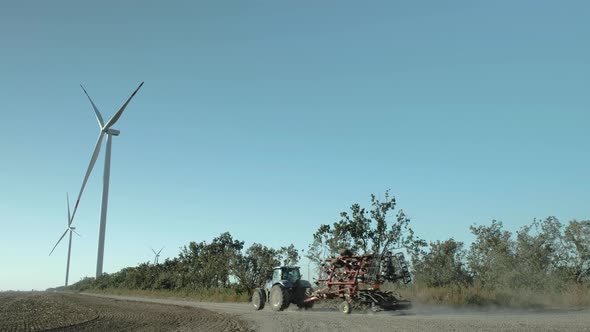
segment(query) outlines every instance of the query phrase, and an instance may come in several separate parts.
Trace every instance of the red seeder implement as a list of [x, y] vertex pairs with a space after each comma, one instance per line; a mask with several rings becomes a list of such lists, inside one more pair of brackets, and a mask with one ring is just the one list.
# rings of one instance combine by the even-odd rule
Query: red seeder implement
[[399, 294], [380, 290], [380, 284], [387, 281], [401, 281], [406, 284], [412, 280], [402, 253], [392, 254], [388, 252], [382, 255], [367, 254], [363, 255], [355, 255], [346, 249], [339, 257], [326, 259], [320, 266], [320, 275], [316, 283], [320, 288], [311, 295], [306, 301], [314, 301], [339, 298], [344, 300], [339, 307], [342, 312], [350, 314], [353, 304], [368, 308], [374, 311], [385, 310], [395, 310], [408, 309], [412, 306], [409, 301], [402, 299]]

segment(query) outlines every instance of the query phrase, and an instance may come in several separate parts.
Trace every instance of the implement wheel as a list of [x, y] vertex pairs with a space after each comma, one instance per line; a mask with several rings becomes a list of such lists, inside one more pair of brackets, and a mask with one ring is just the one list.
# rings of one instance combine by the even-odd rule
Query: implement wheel
[[339, 305], [339, 309], [342, 313], [346, 314], [350, 314], [351, 312], [351, 305], [348, 301], [344, 301]]
[[370, 304], [370, 308], [371, 312], [378, 312], [382, 310], [380, 306], [373, 302]]
[[251, 302], [255, 309], [256, 310], [260, 310], [264, 308], [266, 300], [266, 295], [265, 291], [259, 288], [256, 288], [253, 293]]

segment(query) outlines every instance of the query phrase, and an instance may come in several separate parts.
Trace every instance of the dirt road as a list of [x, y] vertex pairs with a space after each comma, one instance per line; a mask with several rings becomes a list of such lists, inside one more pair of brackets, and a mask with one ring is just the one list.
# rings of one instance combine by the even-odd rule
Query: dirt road
[[254, 330], [263, 332], [278, 331], [400, 331], [408, 332], [421, 331], [590, 331], [590, 310], [553, 310], [537, 311], [515, 310], [459, 310], [437, 306], [427, 307], [416, 306], [413, 310], [398, 312], [383, 312], [371, 314], [361, 313], [353, 313], [349, 315], [345, 315], [330, 307], [320, 308], [316, 307], [307, 311], [290, 308], [283, 312], [274, 312], [268, 307], [256, 312], [249, 304], [188, 302], [183, 300], [151, 299], [113, 296], [118, 299], [147, 301], [155, 303], [191, 306], [231, 315], [235, 318], [249, 323]]
[[501, 310], [476, 311], [458, 310], [441, 307], [419, 307], [403, 312], [384, 312], [373, 314], [356, 313], [345, 315], [328, 306], [305, 311], [290, 308], [283, 312], [273, 312], [269, 307], [257, 312], [247, 304], [194, 302], [182, 300], [143, 298], [118, 296], [68, 294], [60, 293], [2, 293], [0, 297], [0, 331], [36, 331], [40, 330], [63, 331], [260, 331], [457, 331], [590, 331], [590, 310], [515, 311]]

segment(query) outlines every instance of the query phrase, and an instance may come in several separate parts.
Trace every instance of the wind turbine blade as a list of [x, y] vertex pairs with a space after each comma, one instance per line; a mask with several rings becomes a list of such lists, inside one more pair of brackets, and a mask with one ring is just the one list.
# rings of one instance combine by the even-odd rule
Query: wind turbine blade
[[157, 255], [159, 255], [164, 248], [164, 247], [159, 250], [161, 251], [158, 251]]
[[120, 117], [127, 106], [128, 104], [135, 95], [137, 93], [144, 83], [143, 81], [138, 87], [132, 94], [125, 103], [115, 115], [108, 121], [106, 125], [104, 125], [103, 130], [107, 130], [108, 129], [117, 122]]
[[82, 237], [80, 234], [73, 229], [71, 229], [73, 233], [74, 233], [80, 237]]
[[151, 248], [152, 251], [156, 256], [157, 254], [153, 248]]
[[70, 194], [66, 193], [67, 198], [67, 202], [68, 218], [68, 227], [71, 223], [71, 218], [69, 202], [69, 195]]
[[104, 126], [104, 122], [102, 117], [98, 109], [90, 97], [85, 89], [82, 85], [80, 85], [91, 103], [95, 113], [97, 119], [99, 123], [100, 128], [102, 129]]
[[79, 194], [74, 207], [70, 221], [70, 225], [72, 223], [75, 215], [83, 192], [88, 179], [98, 157], [100, 151], [102, 140], [105, 132], [101, 131], [96, 144], [87, 170], [80, 190]]
[[51, 251], [49, 255], [50, 256], [53, 252], [62, 239], [64, 238], [67, 233], [67, 231], [70, 229], [66, 229], [66, 230], [57, 242]]

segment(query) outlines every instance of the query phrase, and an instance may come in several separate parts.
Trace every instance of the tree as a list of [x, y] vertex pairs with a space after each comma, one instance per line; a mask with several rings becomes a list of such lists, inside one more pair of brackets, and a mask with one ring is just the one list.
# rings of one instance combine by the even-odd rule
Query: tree
[[438, 241], [430, 243], [430, 249], [428, 253], [424, 253], [419, 258], [413, 257], [414, 274], [417, 282], [421, 282], [431, 287], [443, 287], [453, 285], [464, 285], [471, 282], [471, 277], [465, 267], [464, 258], [466, 254], [463, 248], [464, 244], [452, 238], [442, 242]]
[[207, 245], [204, 241], [199, 243], [191, 241], [188, 246], [184, 246], [179, 254], [179, 262], [180, 284], [182, 288], [197, 289], [206, 285], [204, 273], [204, 258], [205, 254], [204, 252]]
[[320, 265], [325, 258], [325, 253], [322, 244], [318, 240], [314, 240], [314, 242], [308, 246], [308, 250], [305, 252], [305, 256], [311, 263], [307, 266], [313, 266], [313, 269], [310, 267], [310, 271], [307, 272], [313, 276], [317, 276], [319, 272]]
[[583, 221], [579, 221], [575, 220], [570, 221], [564, 232], [564, 236], [569, 260], [569, 264], [575, 276], [576, 281], [580, 283], [585, 280], [590, 279], [590, 220]]
[[468, 265], [473, 276], [484, 286], [492, 288], [499, 286], [510, 286], [510, 281], [514, 268], [514, 244], [511, 240], [511, 233], [507, 231], [503, 230], [502, 222], [493, 220], [491, 226], [470, 226], [470, 230], [476, 237], [475, 241], [471, 244], [470, 250], [467, 256]]
[[[395, 197], [386, 190], [384, 202], [377, 199], [375, 195], [371, 195], [371, 210], [367, 211], [358, 204], [353, 204], [350, 209], [350, 214], [346, 212], [340, 212], [341, 220], [331, 225], [322, 224], [313, 236], [314, 240], [313, 246], [324, 246], [332, 256], [344, 248], [357, 252], [382, 254], [388, 251], [405, 248], [412, 252], [427, 244], [423, 240], [416, 238], [413, 231], [409, 226], [410, 221], [402, 210], [398, 211], [395, 222], [391, 223], [387, 221], [388, 213], [394, 210], [396, 203]], [[317, 247], [311, 249], [318, 251]]]
[[207, 272], [214, 277], [214, 282], [213, 287], [227, 287], [228, 285], [230, 273], [230, 263], [239, 253], [242, 250], [244, 242], [242, 241], [234, 240], [228, 231], [213, 239], [212, 243], [207, 247], [206, 262]]
[[296, 265], [299, 262], [300, 258], [299, 251], [295, 248], [293, 244], [291, 244], [287, 247], [281, 247], [277, 252], [278, 259], [283, 265], [292, 266]]
[[272, 272], [274, 267], [280, 264], [278, 259], [276, 250], [257, 243], [255, 243], [247, 249], [245, 254], [240, 254], [235, 257], [232, 266], [232, 271], [238, 281], [241, 288], [247, 291], [248, 295], [252, 295], [254, 288], [258, 287], [262, 287], [264, 283], [272, 277]]
[[213, 239], [210, 244], [203, 242], [199, 243], [191, 242], [188, 247], [185, 246], [181, 251], [179, 258], [181, 265], [181, 272], [183, 276], [183, 284], [193, 289], [205, 288], [228, 287], [230, 278], [230, 266], [231, 262], [239, 253], [243, 247], [244, 241], [234, 240], [230, 233], [226, 232]]
[[517, 233], [514, 254], [514, 258], [515, 262], [513, 274], [512, 287], [524, 288], [536, 290], [540, 290], [554, 288], [561, 267], [565, 262], [562, 231], [562, 224], [554, 217], [549, 217], [542, 221], [534, 220], [532, 224], [524, 226]]

